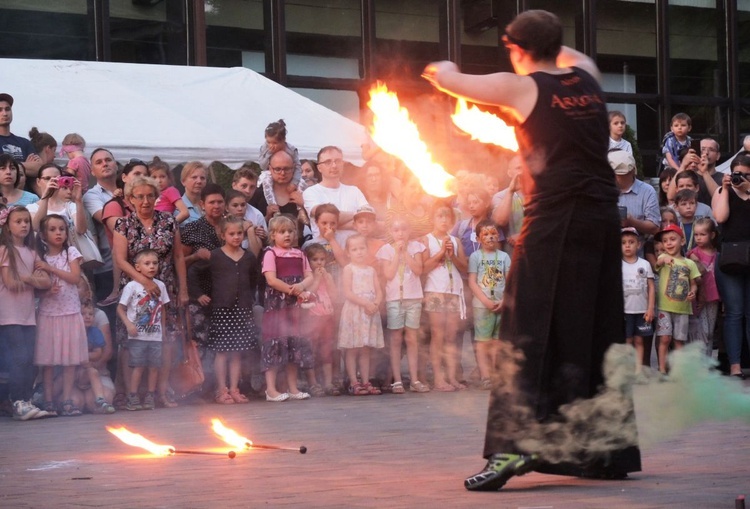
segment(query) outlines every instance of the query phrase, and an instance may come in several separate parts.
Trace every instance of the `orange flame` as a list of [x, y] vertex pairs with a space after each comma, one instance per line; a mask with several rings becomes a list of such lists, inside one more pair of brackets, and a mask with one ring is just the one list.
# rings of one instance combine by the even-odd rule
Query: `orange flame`
[[212, 429], [217, 436], [226, 443], [234, 447], [242, 449], [248, 449], [252, 446], [252, 442], [247, 438], [241, 436], [235, 431], [225, 426], [219, 419], [215, 418], [212, 421]]
[[425, 143], [421, 138], [417, 126], [410, 119], [408, 110], [400, 106], [397, 94], [388, 91], [386, 84], [379, 82], [370, 90], [370, 99], [368, 106], [374, 114], [371, 136], [374, 142], [384, 151], [400, 159], [412, 172], [416, 176], [425, 192], [436, 197], [448, 197], [455, 193], [452, 189], [455, 178], [450, 174], [439, 164], [434, 161]]
[[169, 456], [173, 454], [174, 446], [155, 444], [141, 435], [131, 432], [124, 427], [116, 428], [107, 426], [106, 429], [127, 445], [141, 448], [157, 456]]
[[516, 152], [519, 148], [515, 133], [515, 129], [509, 126], [502, 120], [493, 114], [481, 110], [475, 105], [468, 107], [466, 100], [460, 97], [457, 102], [455, 112], [451, 117], [455, 125], [468, 134], [474, 139], [484, 143], [494, 144], [512, 151]]

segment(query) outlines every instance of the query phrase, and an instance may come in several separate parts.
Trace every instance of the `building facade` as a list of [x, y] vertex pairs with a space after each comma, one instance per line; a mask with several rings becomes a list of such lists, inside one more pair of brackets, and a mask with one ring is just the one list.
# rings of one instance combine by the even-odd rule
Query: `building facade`
[[742, 135], [750, 131], [750, 0], [273, 0], [0, 0], [0, 57], [84, 60], [176, 65], [245, 66], [353, 119], [364, 121], [368, 87], [379, 78], [401, 94], [416, 96], [432, 92], [419, 75], [426, 62], [444, 58], [458, 62], [467, 73], [486, 73], [511, 69], [500, 41], [504, 25], [523, 9], [547, 9], [559, 15], [565, 27], [564, 43], [594, 56], [604, 75], [609, 108], [622, 110], [637, 135], [647, 175], [654, 175], [661, 136], [668, 130], [670, 117], [681, 110], [693, 118], [693, 136], [716, 138], [725, 156], [738, 149]]

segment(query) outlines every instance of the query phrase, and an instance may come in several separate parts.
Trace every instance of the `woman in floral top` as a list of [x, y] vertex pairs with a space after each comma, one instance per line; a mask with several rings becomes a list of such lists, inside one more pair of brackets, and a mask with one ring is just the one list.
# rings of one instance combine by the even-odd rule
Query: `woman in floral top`
[[[159, 271], [156, 278], [163, 282], [169, 294], [170, 302], [166, 307], [167, 325], [163, 340], [163, 363], [159, 375], [158, 389], [160, 402], [163, 406], [170, 407], [177, 405], [168, 394], [168, 379], [176, 340], [179, 335], [178, 318], [176, 306], [186, 305], [188, 300], [185, 263], [179, 230], [172, 215], [154, 210], [154, 203], [160, 192], [154, 180], [147, 177], [138, 177], [128, 182], [125, 188], [125, 198], [131, 205], [134, 212], [129, 216], [118, 219], [115, 225], [113, 240], [114, 256], [118, 266], [122, 272], [120, 282], [121, 290], [131, 279], [141, 283], [149, 293], [158, 294], [159, 290], [156, 284], [136, 271], [132, 263], [137, 253], [145, 249], [153, 249], [159, 256]], [[130, 371], [127, 365], [127, 350], [121, 348], [121, 364], [127, 385]], [[118, 319], [117, 328], [117, 340], [123, 345], [127, 340], [127, 333]]]

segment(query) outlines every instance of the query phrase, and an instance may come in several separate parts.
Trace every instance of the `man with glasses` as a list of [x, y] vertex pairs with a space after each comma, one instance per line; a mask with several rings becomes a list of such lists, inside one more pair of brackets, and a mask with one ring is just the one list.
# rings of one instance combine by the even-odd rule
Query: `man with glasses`
[[[343, 153], [338, 147], [328, 146], [321, 149], [318, 154], [317, 161], [318, 168], [321, 174], [321, 182], [306, 189], [303, 194], [305, 207], [311, 219], [315, 217], [315, 210], [318, 205], [329, 203], [335, 205], [340, 211], [338, 230], [349, 230], [353, 234], [353, 216], [360, 207], [368, 204], [364, 194], [355, 186], [341, 184], [341, 178], [344, 167]], [[313, 219], [312, 226], [313, 238], [318, 238], [319, 230]]]

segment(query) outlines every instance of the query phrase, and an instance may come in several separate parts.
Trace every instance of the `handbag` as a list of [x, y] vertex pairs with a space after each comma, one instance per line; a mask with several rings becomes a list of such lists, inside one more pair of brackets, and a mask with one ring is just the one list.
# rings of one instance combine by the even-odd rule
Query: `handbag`
[[739, 241], [737, 242], [722, 242], [721, 247], [721, 251], [719, 259], [719, 269], [726, 274], [735, 275], [745, 275], [750, 274], [750, 241]]
[[82, 256], [81, 268], [88, 270], [92, 270], [103, 266], [104, 262], [96, 242], [88, 230], [82, 234], [76, 232], [73, 217], [75, 217], [75, 213], [71, 208], [69, 202], [66, 206], [66, 210], [69, 220], [71, 234], [70, 239], [71, 244], [76, 247]]
[[193, 394], [202, 390], [202, 386], [205, 380], [202, 364], [199, 352], [195, 341], [192, 340], [192, 330], [190, 324], [189, 317], [185, 313], [183, 309], [180, 309], [179, 314], [184, 327], [184, 340], [182, 343], [182, 358], [177, 366], [173, 367], [170, 373], [169, 381], [176, 398], [183, 399]]
[[96, 244], [88, 231], [82, 234], [76, 233], [71, 236], [72, 243], [82, 255], [82, 259], [81, 268], [88, 270], [92, 270], [100, 267], [104, 265], [103, 259], [99, 250]]

